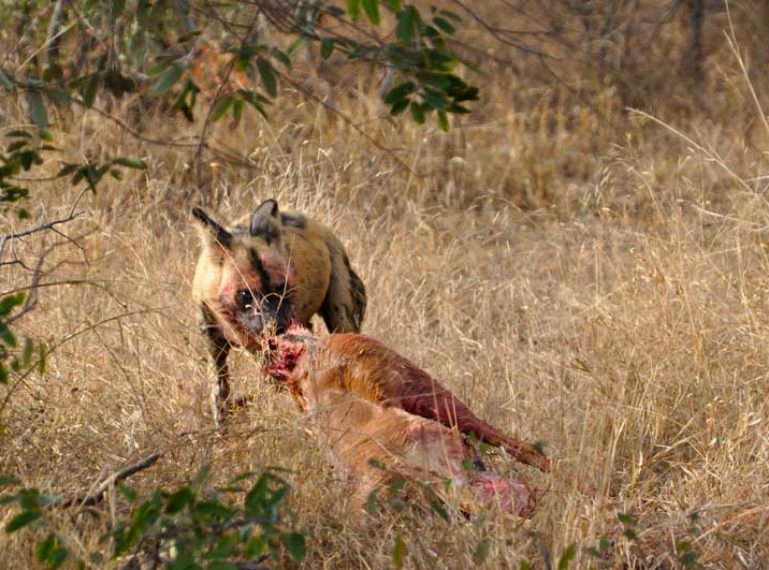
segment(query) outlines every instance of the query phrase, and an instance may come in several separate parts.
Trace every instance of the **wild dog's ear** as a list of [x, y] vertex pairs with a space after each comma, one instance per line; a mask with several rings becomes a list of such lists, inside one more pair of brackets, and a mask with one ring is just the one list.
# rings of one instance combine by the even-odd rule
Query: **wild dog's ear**
[[216, 222], [204, 211], [198, 207], [192, 209], [192, 216], [200, 223], [204, 233], [204, 239], [210, 244], [212, 239], [218, 244], [225, 248], [230, 248], [233, 238], [232, 234]]
[[280, 239], [280, 225], [278, 205], [277, 201], [273, 199], [268, 199], [258, 206], [252, 215], [250, 225], [249, 232], [251, 236], [264, 238], [269, 244]]

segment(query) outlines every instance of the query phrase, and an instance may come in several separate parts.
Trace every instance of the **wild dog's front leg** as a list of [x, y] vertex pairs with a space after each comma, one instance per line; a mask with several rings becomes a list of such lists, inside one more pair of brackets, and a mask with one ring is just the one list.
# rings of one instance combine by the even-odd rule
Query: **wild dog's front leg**
[[220, 425], [227, 413], [227, 406], [230, 393], [230, 375], [227, 360], [231, 346], [223, 334], [210, 310], [203, 305], [201, 311], [200, 329], [206, 340], [209, 353], [213, 362], [216, 375], [216, 381], [211, 392], [212, 408], [215, 424]]

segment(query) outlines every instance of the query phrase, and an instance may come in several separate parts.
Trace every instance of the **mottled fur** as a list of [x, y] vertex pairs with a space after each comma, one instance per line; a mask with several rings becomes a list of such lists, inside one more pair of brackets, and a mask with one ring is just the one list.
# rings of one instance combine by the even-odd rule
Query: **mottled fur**
[[241, 346], [251, 351], [259, 349], [258, 337], [264, 329], [284, 330], [290, 320], [297, 320], [308, 327], [313, 314], [319, 313], [330, 331], [353, 332], [360, 330], [366, 307], [366, 294], [364, 284], [350, 266], [344, 247], [330, 229], [299, 214], [279, 213], [276, 200], [266, 200], [251, 214], [240, 219], [227, 229], [221, 226], [199, 208], [192, 210], [200, 231], [202, 247], [193, 282], [193, 295], [201, 310], [201, 330], [208, 339], [209, 351], [216, 368], [217, 382], [213, 397], [217, 422], [225, 413], [230, 391], [230, 381], [227, 359], [231, 346]]

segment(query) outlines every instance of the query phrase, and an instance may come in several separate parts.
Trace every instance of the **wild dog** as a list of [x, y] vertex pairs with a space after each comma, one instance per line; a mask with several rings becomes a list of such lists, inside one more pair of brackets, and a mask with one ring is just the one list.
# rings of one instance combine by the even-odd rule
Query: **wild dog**
[[198, 224], [202, 247], [193, 282], [193, 296], [201, 310], [200, 328], [207, 340], [208, 350], [215, 366], [216, 380], [212, 394], [215, 421], [219, 423], [226, 415], [230, 393], [230, 376], [227, 360], [232, 346], [239, 346], [253, 352], [261, 347], [256, 338], [266, 329], [274, 329], [276, 333], [284, 332], [290, 320], [297, 320], [308, 328], [313, 315], [320, 314], [330, 332], [356, 332], [360, 330], [367, 302], [364, 284], [352, 268], [343, 245], [330, 229], [300, 214], [279, 212], [277, 201], [270, 199], [259, 205], [253, 213], [238, 220], [229, 228], [223, 227], [200, 208], [193, 208], [192, 213]]
[[[460, 433], [470, 426], [481, 435], [497, 434], [496, 442], [503, 438], [492, 427], [478, 419], [457, 399], [433, 380], [419, 392], [415, 390], [421, 379], [413, 365], [371, 338], [362, 335], [336, 334], [320, 339], [296, 326], [287, 333], [270, 338], [270, 360], [264, 371], [286, 384], [301, 411], [309, 413], [316, 423], [320, 443], [353, 479], [357, 498], [363, 502], [371, 492], [400, 478], [439, 483], [432, 487], [445, 500], [450, 494], [461, 500], [468, 492], [483, 503], [498, 502], [504, 510], [523, 515], [531, 513], [537, 495], [524, 484], [486, 471]], [[429, 391], [434, 400], [427, 406], [419, 399]], [[452, 417], [438, 413], [438, 409], [451, 410]], [[513, 449], [518, 450], [526, 446], [518, 441]], [[468, 510], [466, 501], [462, 510]]]

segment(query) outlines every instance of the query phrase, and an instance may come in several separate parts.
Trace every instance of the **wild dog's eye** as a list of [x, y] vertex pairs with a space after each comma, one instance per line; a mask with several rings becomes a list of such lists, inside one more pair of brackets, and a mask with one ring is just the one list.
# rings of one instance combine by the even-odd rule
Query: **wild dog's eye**
[[236, 300], [241, 309], [245, 309], [250, 307], [254, 305], [254, 299], [253, 295], [251, 291], [247, 289], [242, 289], [237, 291], [236, 296]]

